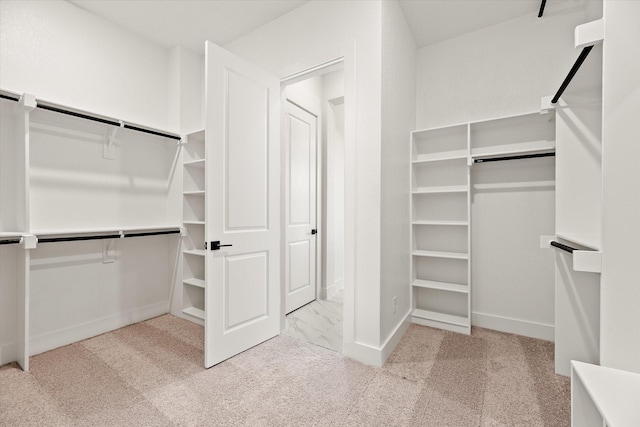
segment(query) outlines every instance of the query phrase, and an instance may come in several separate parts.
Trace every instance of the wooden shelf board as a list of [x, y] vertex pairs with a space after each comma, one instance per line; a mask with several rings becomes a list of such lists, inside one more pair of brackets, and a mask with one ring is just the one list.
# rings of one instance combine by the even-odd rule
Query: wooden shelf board
[[542, 153], [555, 151], [556, 146], [555, 141], [536, 141], [532, 142], [498, 145], [487, 147], [472, 148], [471, 153], [471, 158], [479, 158], [501, 156]]
[[185, 284], [205, 289], [205, 281], [201, 279], [194, 278], [184, 279], [183, 282]]
[[204, 168], [205, 166], [205, 158], [201, 159], [186, 161], [183, 164], [184, 166], [189, 167]]
[[420, 250], [414, 250], [411, 254], [415, 256], [430, 257], [442, 258], [457, 259], [461, 259], [465, 260], [469, 259], [468, 254], [464, 253], [450, 252], [434, 251]]
[[411, 223], [414, 225], [425, 225], [448, 226], [468, 226], [468, 222], [466, 221], [459, 221], [437, 220], [418, 220]]
[[204, 195], [205, 193], [205, 191], [203, 190], [194, 190], [190, 191], [184, 191], [183, 194], [186, 195]]
[[428, 194], [447, 193], [451, 193], [468, 192], [468, 185], [456, 185], [454, 186], [449, 186], [427, 187], [420, 187], [412, 190], [412, 194]]
[[206, 253], [205, 250], [195, 249], [192, 249], [188, 250], [183, 250], [183, 254], [193, 255], [198, 256], [202, 256], [204, 257]]
[[469, 286], [465, 285], [443, 282], [433, 281], [427, 280], [417, 279], [412, 282], [413, 287], [429, 289], [433, 289], [454, 292], [468, 294], [469, 290]]
[[182, 310], [183, 313], [203, 320], [205, 319], [205, 311], [194, 307], [189, 307]]
[[468, 155], [468, 153], [466, 149], [462, 150], [455, 150], [444, 152], [424, 154], [419, 154], [414, 156], [411, 163], [416, 164], [443, 161], [451, 160], [466, 159]]
[[577, 375], [608, 426], [626, 426], [637, 425], [640, 420], [640, 405], [638, 405], [638, 396], [640, 396], [640, 374], [620, 370], [576, 361], [571, 361], [573, 372]]
[[464, 327], [469, 327], [469, 319], [465, 317], [452, 315], [420, 309], [415, 308], [412, 313], [412, 316], [417, 318], [439, 322]]

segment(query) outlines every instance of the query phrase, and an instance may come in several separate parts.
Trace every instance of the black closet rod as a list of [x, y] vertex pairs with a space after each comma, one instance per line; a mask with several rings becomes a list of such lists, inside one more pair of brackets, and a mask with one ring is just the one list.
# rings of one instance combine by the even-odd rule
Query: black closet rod
[[573, 253], [574, 250], [578, 250], [577, 249], [560, 243], [555, 241], [551, 241], [550, 244], [550, 245], [560, 249], [567, 252], [572, 253]]
[[[88, 120], [114, 126], [154, 135], [175, 140], [181, 140], [181, 136], [144, 128], [113, 120], [89, 115], [69, 110], [62, 108], [44, 104], [37, 102], [36, 107], [38, 108]], [[0, 93], [0, 98], [16, 101], [20, 99], [13, 96]]]
[[542, 0], [539, 11], [538, 16], [539, 18], [543, 16], [544, 10], [546, 4], [546, 0]]
[[17, 244], [21, 242], [21, 239], [9, 239], [5, 240], [0, 240], [0, 245]]
[[13, 96], [7, 95], [0, 93], [0, 98], [5, 99], [6, 99], [14, 101], [19, 101], [19, 98]]
[[134, 237], [140, 237], [158, 235], [179, 234], [181, 230], [177, 229], [178, 230], [171, 230], [148, 232], [143, 232], [129, 233], [125, 232], [121, 234], [91, 235], [87, 236], [59, 237], [53, 238], [38, 238], [38, 243], [65, 242], [74, 241], [95, 240], [110, 239], [114, 239]]
[[501, 161], [521, 159], [535, 158], [544, 157], [548, 157], [555, 156], [555, 153], [538, 153], [534, 154], [529, 154], [512, 156], [498, 157], [479, 159], [474, 159], [474, 163], [484, 163], [488, 162]]
[[584, 47], [578, 58], [569, 72], [567, 76], [554, 96], [550, 102], [555, 105], [569, 84], [588, 55], [592, 49], [594, 45], [590, 46]]

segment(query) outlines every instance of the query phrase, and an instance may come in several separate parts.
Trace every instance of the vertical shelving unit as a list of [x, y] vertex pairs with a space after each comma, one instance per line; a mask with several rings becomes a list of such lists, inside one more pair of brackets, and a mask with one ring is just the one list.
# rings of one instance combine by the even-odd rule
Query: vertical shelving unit
[[470, 334], [470, 261], [469, 190], [470, 186], [468, 161], [469, 149], [469, 130], [466, 124], [446, 128], [416, 131], [411, 134], [411, 238], [412, 322], [420, 324], [467, 334]]
[[205, 240], [206, 232], [205, 228], [206, 198], [205, 178], [206, 174], [205, 143], [205, 130], [200, 130], [187, 135], [184, 147], [183, 160], [183, 225], [186, 231], [186, 235], [183, 240], [183, 300], [182, 312], [190, 319], [204, 325], [205, 311], [205, 281], [206, 277], [205, 258]]

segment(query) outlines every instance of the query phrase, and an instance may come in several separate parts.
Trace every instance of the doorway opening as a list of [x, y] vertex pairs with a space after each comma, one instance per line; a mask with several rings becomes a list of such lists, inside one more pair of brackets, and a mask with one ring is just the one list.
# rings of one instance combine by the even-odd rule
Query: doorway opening
[[344, 101], [345, 93], [343, 62], [339, 60], [283, 83], [282, 169], [282, 208], [283, 216], [282, 233], [283, 251], [284, 321], [282, 333], [343, 353], [343, 312], [345, 225]]

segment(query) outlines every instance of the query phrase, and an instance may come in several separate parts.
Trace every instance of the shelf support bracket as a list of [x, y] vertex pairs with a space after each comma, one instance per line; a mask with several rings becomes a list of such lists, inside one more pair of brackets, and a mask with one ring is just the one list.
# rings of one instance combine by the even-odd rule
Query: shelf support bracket
[[107, 129], [107, 134], [105, 140], [103, 152], [103, 158], [113, 160], [115, 159], [115, 147], [116, 137], [118, 129], [125, 127], [123, 121], [119, 121], [120, 127], [112, 127]]
[[27, 235], [23, 235], [21, 239], [21, 243], [22, 245], [23, 243], [25, 251], [27, 249], [35, 249], [37, 245], [38, 240], [36, 236], [34, 235], [29, 234]]
[[35, 96], [31, 94], [25, 93], [23, 93], [19, 100], [20, 105], [27, 111], [31, 111], [37, 107], [37, 104]]

